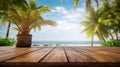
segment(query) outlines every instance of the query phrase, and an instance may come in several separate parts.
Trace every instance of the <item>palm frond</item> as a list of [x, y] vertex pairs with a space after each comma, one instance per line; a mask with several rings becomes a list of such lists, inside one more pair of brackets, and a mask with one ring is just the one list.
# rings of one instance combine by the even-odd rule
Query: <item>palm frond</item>
[[86, 12], [90, 12], [89, 11], [91, 8], [91, 0], [86, 0]]
[[2, 25], [4, 26], [5, 25], [7, 21], [7, 17], [2, 17]]
[[12, 30], [18, 32], [20, 30], [17, 28], [9, 28]]
[[40, 13], [44, 13], [45, 12], [50, 11], [50, 7], [46, 5], [44, 5], [37, 8], [37, 9]]
[[44, 20], [40, 22], [39, 22], [42, 26], [45, 25], [56, 26], [57, 24], [55, 21], [51, 20]]
[[40, 13], [35, 10], [31, 10], [31, 11], [28, 17], [29, 21], [30, 24], [31, 22], [40, 18]]
[[79, 0], [74, 0], [74, 7], [76, 10], [76, 6], [78, 5]]
[[95, 0], [95, 1], [97, 5], [97, 9], [99, 7], [99, 3], [98, 0]]
[[[39, 17], [33, 18], [31, 19], [33, 20], [29, 20], [29, 24], [31, 28], [32, 25], [44, 20], [40, 15]], [[34, 16], [33, 15], [33, 17], [34, 17]]]
[[86, 32], [87, 38], [91, 38], [94, 33], [95, 33], [98, 28], [97, 24], [96, 26], [95, 23], [88, 21], [84, 21], [80, 23], [80, 25], [85, 27], [81, 32], [81, 33]]
[[87, 38], [91, 38], [94, 33], [93, 30], [95, 27], [91, 27], [91, 25], [87, 27], [85, 27], [85, 29], [80, 32], [86, 32]]
[[[45, 25], [56, 26], [58, 24], [54, 21], [50, 20], [45, 20], [41, 21], [40, 19], [40, 21], [31, 25], [30, 29], [35, 28], [35, 29], [40, 27]], [[41, 29], [42, 28], [40, 28], [40, 29]]]
[[37, 6], [35, 0], [29, 0], [29, 3], [28, 4], [30, 9], [32, 10], [36, 9]]
[[101, 41], [102, 41], [102, 39], [97, 30], [96, 34], [97, 38]]
[[13, 4], [15, 9], [19, 9], [26, 10], [27, 8], [27, 1], [25, 0], [18, 0], [20, 1], [16, 0], [10, 0], [12, 4]]
[[[74, 0], [74, 8], [75, 10], [79, 2], [79, 0]], [[61, 4], [63, 1], [63, 0], [59, 0]]]

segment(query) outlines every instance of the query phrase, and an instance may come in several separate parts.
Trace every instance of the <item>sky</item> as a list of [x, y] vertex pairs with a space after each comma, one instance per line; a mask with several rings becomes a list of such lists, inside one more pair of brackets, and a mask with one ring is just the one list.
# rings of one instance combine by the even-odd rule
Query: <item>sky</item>
[[[80, 27], [80, 22], [84, 21], [85, 19], [86, 12], [85, 9], [85, 0], [80, 0], [78, 5], [75, 11], [73, 5], [73, 0], [63, 0], [63, 1], [61, 4], [59, 0], [36, 0], [38, 6], [45, 5], [49, 5], [51, 10], [51, 12], [47, 12], [42, 15], [44, 19], [48, 20], [52, 20], [56, 21], [57, 25], [56, 27], [46, 26], [42, 26], [41, 31], [33, 31], [33, 29], [30, 33], [33, 35], [32, 40], [35, 41], [88, 41], [92, 40], [87, 38], [85, 33], [81, 33], [81, 31], [85, 28], [81, 26]], [[0, 25], [0, 36], [4, 37], [6, 32], [7, 25], [3, 27], [3, 26]], [[15, 38], [17, 33], [11, 30], [10, 33], [10, 37]], [[98, 40], [95, 36], [94, 39], [94, 40]], [[0, 21], [1, 23], [1, 19]]]

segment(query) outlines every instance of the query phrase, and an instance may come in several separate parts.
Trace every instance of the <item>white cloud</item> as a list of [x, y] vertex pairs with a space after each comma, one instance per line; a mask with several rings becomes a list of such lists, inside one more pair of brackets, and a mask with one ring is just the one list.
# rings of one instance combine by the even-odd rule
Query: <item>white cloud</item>
[[69, 12], [63, 7], [55, 7], [55, 9], [50, 10], [53, 12], [58, 12], [63, 14], [67, 14]]
[[55, 29], [54, 27], [55, 31], [65, 31], [76, 30], [80, 28], [81, 27], [77, 24], [70, 23], [65, 20], [61, 20], [63, 21], [57, 21], [58, 25]]
[[[83, 19], [85, 15], [85, 8], [84, 7], [80, 8], [77, 8], [75, 11], [74, 9], [68, 10], [63, 7], [55, 7], [55, 9], [52, 9], [52, 13], [55, 15], [53, 16], [58, 18], [56, 19], [55, 19], [58, 25], [56, 26], [58, 27], [52, 27], [48, 26], [42, 27], [41, 33], [42, 32], [49, 32], [47, 31], [51, 32], [55, 32], [68, 31], [72, 31], [70, 30], [75, 31], [79, 31], [83, 29], [84, 28], [80, 27], [80, 22], [84, 20]], [[61, 15], [61, 17], [56, 17], [59, 15]]]
[[70, 13], [65, 14], [64, 18], [66, 19], [66, 18], [71, 20], [72, 19], [76, 19], [77, 22], [79, 18], [80, 19], [84, 17], [85, 13], [85, 9], [83, 8], [77, 8], [76, 10], [72, 10], [68, 12]]
[[67, 20], [72, 20], [72, 19], [76, 20], [84, 17], [83, 15], [85, 15], [85, 8], [84, 7], [80, 8], [77, 8], [75, 11], [74, 9], [67, 11], [69, 10], [67, 10], [63, 7], [55, 7], [55, 9], [50, 10], [53, 12], [57, 12], [59, 14], [63, 14], [63, 18]]
[[74, 14], [68, 14], [64, 17], [68, 19], [72, 19], [76, 18], [76, 19], [82, 15], [80, 14], [72, 13]]
[[41, 30], [42, 31], [37, 31], [40, 32], [66, 32], [64, 31], [73, 32], [78, 32], [79, 30], [79, 32], [84, 28], [82, 27], [81, 27], [79, 23], [69, 23], [69, 22], [65, 20], [60, 20], [62, 21], [57, 21], [57, 24], [59, 24], [55, 27], [47, 26], [43, 26]]

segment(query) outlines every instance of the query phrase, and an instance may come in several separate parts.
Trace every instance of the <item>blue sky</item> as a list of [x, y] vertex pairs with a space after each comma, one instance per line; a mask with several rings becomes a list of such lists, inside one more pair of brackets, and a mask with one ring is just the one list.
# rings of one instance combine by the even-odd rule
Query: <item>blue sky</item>
[[[44, 13], [42, 16], [44, 17], [44, 19], [54, 20], [56, 21], [58, 25], [55, 27], [47, 26], [43, 26], [41, 30], [42, 31], [31, 31], [31, 33], [33, 36], [33, 41], [81, 41], [90, 40], [92, 39], [88, 39], [85, 34], [86, 33], [80, 33], [80, 31], [84, 28], [80, 26], [80, 22], [83, 21], [86, 14], [85, 7], [85, 0], [80, 0], [79, 4], [78, 5], [76, 10], [74, 10], [73, 4], [73, 0], [63, 0], [63, 4], [62, 2], [61, 4], [59, 0], [36, 0], [37, 2], [37, 4], [38, 6], [43, 5], [49, 5], [51, 9], [51, 12]], [[0, 36], [6, 36], [4, 35], [6, 31], [6, 27], [2, 27], [0, 24]], [[10, 37], [14, 37], [15, 39], [16, 33], [17, 32], [12, 31], [10, 33]], [[97, 40], [96, 36], [94, 40]]]

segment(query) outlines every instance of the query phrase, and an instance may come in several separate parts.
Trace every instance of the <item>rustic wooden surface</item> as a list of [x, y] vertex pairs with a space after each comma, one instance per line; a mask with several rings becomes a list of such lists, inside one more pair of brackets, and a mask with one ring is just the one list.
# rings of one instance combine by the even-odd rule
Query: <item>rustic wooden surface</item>
[[84, 47], [80, 46], [78, 47], [38, 47], [24, 48], [8, 47], [0, 47], [0, 63], [15, 62], [35, 62], [39, 63], [48, 62], [62, 62], [66, 63], [79, 62], [77, 63], [86, 62], [120, 62], [120, 48], [118, 47]]

